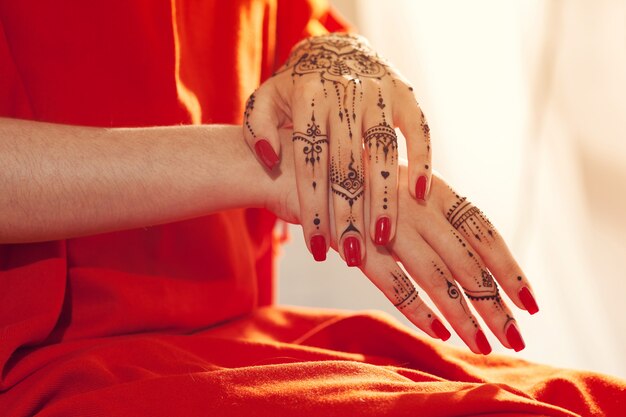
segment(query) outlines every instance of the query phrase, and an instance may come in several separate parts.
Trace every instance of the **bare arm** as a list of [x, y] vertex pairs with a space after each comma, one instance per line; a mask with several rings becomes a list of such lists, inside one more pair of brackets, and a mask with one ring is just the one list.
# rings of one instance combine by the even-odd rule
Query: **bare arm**
[[265, 207], [273, 181], [249, 152], [239, 126], [189, 126], [113, 129], [69, 126], [0, 118], [0, 244], [51, 240], [166, 223], [237, 207]]

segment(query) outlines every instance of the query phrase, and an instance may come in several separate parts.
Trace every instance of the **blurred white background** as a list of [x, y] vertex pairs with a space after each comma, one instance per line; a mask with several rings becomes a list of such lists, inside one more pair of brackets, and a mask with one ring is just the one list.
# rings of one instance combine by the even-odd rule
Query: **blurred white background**
[[[394, 63], [413, 84], [429, 122], [433, 136], [434, 166], [459, 192], [468, 196], [487, 213], [509, 244], [534, 286], [541, 312], [532, 317], [520, 310], [516, 314], [528, 348], [517, 354], [500, 346], [493, 335], [489, 338], [494, 350], [553, 365], [593, 370], [626, 378], [626, 238], [626, 106], [626, 1], [551, 0], [469, 1], [387, 0], [333, 0], [338, 10], [366, 36], [380, 53]], [[284, 246], [280, 267], [278, 302], [288, 304], [354, 309], [381, 309], [409, 324], [358, 270], [347, 268], [339, 256], [332, 252], [325, 263], [315, 263], [307, 250], [299, 227], [290, 226], [292, 240]], [[454, 335], [450, 343], [462, 346], [461, 340]]]

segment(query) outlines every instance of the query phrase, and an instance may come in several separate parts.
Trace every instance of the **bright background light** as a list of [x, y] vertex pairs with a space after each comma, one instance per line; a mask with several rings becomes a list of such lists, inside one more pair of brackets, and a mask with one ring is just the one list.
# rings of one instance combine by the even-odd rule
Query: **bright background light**
[[[626, 116], [622, 102], [626, 96], [626, 1], [511, 1], [481, 0], [473, 1], [334, 0], [335, 6], [412, 82], [430, 124], [433, 137], [434, 167], [458, 190], [486, 212], [508, 242], [535, 288], [542, 312], [531, 317], [521, 310], [516, 314], [528, 347], [518, 355], [500, 346], [493, 336], [489, 338], [496, 351], [510, 353], [531, 360], [561, 366], [588, 369], [626, 377], [626, 276], [623, 265], [626, 254]], [[338, 255], [331, 253], [327, 262], [316, 264], [304, 245], [300, 227], [290, 226], [292, 240], [285, 245], [280, 267], [279, 303], [353, 309], [381, 309], [408, 323], [358, 270], [347, 268]], [[462, 346], [461, 340], [455, 336], [450, 342]]]

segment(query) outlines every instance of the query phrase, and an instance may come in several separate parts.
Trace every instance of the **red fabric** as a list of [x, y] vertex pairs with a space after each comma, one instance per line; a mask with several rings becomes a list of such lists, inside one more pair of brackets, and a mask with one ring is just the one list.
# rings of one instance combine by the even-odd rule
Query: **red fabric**
[[38, 416], [276, 416], [509, 416], [623, 416], [626, 383], [606, 376], [552, 368], [502, 356], [478, 356], [417, 335], [382, 313], [353, 314], [315, 309], [264, 307], [248, 316], [213, 328], [185, 334], [157, 333], [77, 340], [22, 353], [8, 376], [14, 388], [0, 397], [0, 407], [8, 417], [30, 415], [39, 412]]
[[[262, 210], [235, 210], [179, 223], [70, 240], [16, 245], [0, 245], [0, 416], [182, 415], [355, 415], [464, 415], [491, 412], [495, 415], [571, 415], [549, 403], [586, 415], [616, 412], [624, 384], [606, 377], [547, 368], [505, 358], [481, 358], [426, 341], [380, 316], [259, 308], [272, 302], [273, 215]], [[0, 115], [42, 121], [97, 126], [145, 126], [193, 123], [239, 123], [247, 95], [283, 61], [293, 44], [305, 36], [344, 27], [323, 1], [267, 0], [128, 0], [44, 2], [33, 0], [0, 0]]]

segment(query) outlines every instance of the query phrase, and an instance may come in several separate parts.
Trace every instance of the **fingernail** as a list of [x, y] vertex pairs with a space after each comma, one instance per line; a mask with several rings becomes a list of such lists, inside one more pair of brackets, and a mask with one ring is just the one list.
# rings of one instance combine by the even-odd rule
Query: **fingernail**
[[525, 348], [525, 344], [519, 331], [515, 323], [511, 323], [508, 328], [506, 332], [506, 336], [507, 340], [514, 350], [518, 352]]
[[420, 200], [424, 200], [425, 199], [425, 195], [427, 182], [427, 177], [423, 175], [418, 178], [416, 185], [415, 194], [416, 194], [416, 198]]
[[483, 331], [482, 330], [478, 330], [475, 337], [476, 343], [479, 349], [482, 354], [487, 355], [491, 353], [492, 349]]
[[431, 328], [434, 332], [441, 340], [445, 341], [449, 339], [451, 335], [449, 331], [446, 328], [438, 319], [434, 319], [431, 324]]
[[255, 144], [255, 150], [258, 156], [268, 169], [272, 170], [279, 161], [279, 159], [268, 141], [264, 139], [259, 139]]
[[389, 241], [390, 234], [391, 228], [390, 218], [386, 216], [382, 216], [377, 220], [375, 234], [375, 245], [386, 245]]
[[528, 287], [524, 287], [519, 291], [518, 295], [521, 301], [525, 308], [531, 315], [537, 313], [539, 310], [538, 306], [533, 296]]
[[310, 243], [311, 250], [315, 260], [319, 262], [326, 260], [326, 255], [327, 251], [326, 244], [324, 236], [320, 235], [316, 235], [311, 238]]
[[356, 237], [350, 236], [345, 238], [343, 243], [344, 249], [344, 255], [346, 259], [346, 262], [349, 267], [359, 266], [361, 262], [361, 258], [360, 243]]

